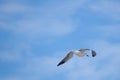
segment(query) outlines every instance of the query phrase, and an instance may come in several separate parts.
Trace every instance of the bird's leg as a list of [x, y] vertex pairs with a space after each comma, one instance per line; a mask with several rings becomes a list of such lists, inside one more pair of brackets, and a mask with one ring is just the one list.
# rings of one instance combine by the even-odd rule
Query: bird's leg
[[89, 57], [89, 55], [85, 55], [88, 57]]
[[90, 56], [86, 53], [85, 53], [88, 58]]

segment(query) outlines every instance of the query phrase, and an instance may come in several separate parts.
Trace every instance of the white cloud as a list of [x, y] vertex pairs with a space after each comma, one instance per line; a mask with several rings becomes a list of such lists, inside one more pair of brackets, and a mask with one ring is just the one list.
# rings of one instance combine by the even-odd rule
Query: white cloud
[[74, 30], [75, 27], [72, 23], [63, 21], [59, 21], [58, 19], [51, 19], [53, 18], [49, 19], [45, 19], [45, 17], [42, 19], [32, 20], [24, 21], [26, 20], [19, 22], [18, 22], [17, 26], [19, 27], [13, 29], [18, 32], [22, 32], [31, 36], [31, 35], [35, 35], [33, 36], [37, 35], [41, 36], [42, 35], [54, 35], [52, 36], [56, 35], [54, 36], [59, 35], [63, 35], [68, 34], [74, 31], [75, 29]]
[[[65, 77], [59, 80], [78, 80], [82, 79], [91, 80], [99, 80], [103, 79], [107, 80], [108, 77], [113, 76], [113, 78], [116, 78], [120, 71], [119, 72], [119, 67], [120, 63], [119, 62], [120, 44], [115, 44], [109, 43], [106, 41], [91, 41], [88, 45], [97, 51], [97, 56], [94, 58], [81, 58], [75, 57], [65, 64], [59, 67], [56, 66], [59, 61], [61, 58], [57, 56], [62, 53], [56, 54], [54, 55], [56, 56], [49, 56], [45, 57], [32, 55], [35, 54], [31, 52], [30, 44], [30, 46], [25, 44], [21, 45], [17, 43], [14, 49], [9, 51], [10, 50], [3, 52], [0, 56], [0, 60], [6, 61], [13, 61], [18, 60], [22, 63], [23, 63], [20, 67], [16, 72], [17, 74], [14, 76], [8, 77], [2, 80], [36, 80], [43, 79], [47, 77], [49, 78], [54, 77], [56, 80], [56, 76], [60, 78], [62, 77], [60, 76]], [[10, 30], [15, 33], [18, 33], [33, 37], [34, 35], [35, 37], [42, 36], [63, 36], [69, 34], [73, 32], [77, 29], [75, 24], [71, 17], [74, 15], [78, 8], [79, 9], [84, 3], [84, 1], [80, 2], [82, 1], [77, 0], [76, 2], [72, 0], [71, 2], [64, 1], [59, 4], [51, 3], [41, 7], [38, 6], [39, 8], [27, 6], [23, 6], [19, 4], [11, 5], [11, 4], [3, 6], [4, 10], [2, 8], [1, 11], [8, 13], [17, 12], [24, 13], [25, 10], [25, 12], [24, 17], [16, 21], [9, 23], [3, 21], [0, 23], [1, 27], [0, 28], [4, 28], [5, 29]], [[94, 30], [97, 30], [101, 35], [106, 36], [119, 36], [119, 25], [116, 26], [98, 27], [92, 31], [95, 32]], [[92, 8], [95, 11], [99, 10], [98, 11], [102, 12], [102, 9], [104, 10], [103, 12], [106, 14], [115, 10], [111, 9], [107, 11], [109, 12], [105, 12], [109, 6], [105, 6], [105, 5], [102, 7], [100, 6], [104, 4], [103, 3], [99, 3], [99, 5], [93, 5]], [[114, 14], [117, 14], [118, 17], [119, 10], [116, 6], [116, 8], [117, 8]], [[29, 8], [32, 8], [32, 10], [29, 11]], [[112, 3], [110, 3], [112, 7], [113, 7]], [[24, 51], [25, 49], [25, 53], [23, 56]], [[102, 8], [105, 7], [105, 10]], [[9, 8], [10, 5], [11, 6], [10, 9]], [[17, 9], [18, 7], [19, 11]], [[28, 54], [27, 55], [27, 56], [24, 55]], [[24, 56], [25, 58], [22, 57]]]
[[[107, 79], [107, 77], [114, 76], [112, 77], [116, 78], [119, 76], [115, 76], [119, 74], [119, 56], [120, 50], [119, 52], [120, 45], [116, 45], [106, 42], [102, 41], [98, 42], [100, 41], [96, 42], [91, 46], [96, 50], [97, 54], [98, 55], [94, 58], [82, 58], [76, 57], [74, 56], [70, 61], [63, 65], [59, 67], [56, 66], [59, 61], [60, 60], [61, 60], [58, 56], [40, 57], [29, 57], [24, 60], [24, 64], [26, 64], [17, 72], [26, 75], [32, 75], [28, 78], [39, 80], [37, 79], [43, 79], [47, 76], [48, 77], [54, 76], [52, 77], [59, 76], [64, 76], [64, 79], [73, 80], [77, 80], [82, 79], [91, 80], [95, 79], [96, 80]], [[24, 79], [23, 75], [22, 78]]]
[[119, 9], [120, 5], [119, 4], [120, 2], [118, 1], [110, 0], [112, 1], [106, 0], [100, 0], [102, 1], [92, 2], [94, 3], [89, 6], [93, 11], [98, 12], [98, 14], [101, 13], [101, 14], [105, 14], [105, 16], [108, 16], [114, 18], [112, 19], [120, 20], [120, 14], [119, 16], [120, 12], [120, 7]]
[[120, 27], [119, 23], [118, 25], [111, 25], [99, 27], [98, 29], [100, 32], [100, 33], [105, 35], [106, 36], [114, 36], [118, 37], [120, 34], [119, 29], [120, 29], [119, 25]]
[[15, 52], [1, 52], [0, 56], [0, 60], [3, 61], [15, 61], [19, 60], [21, 56], [20, 55], [19, 53]]
[[119, 69], [120, 71], [119, 66], [120, 68], [119, 63], [120, 65], [119, 58], [120, 54], [118, 53], [120, 53], [119, 48], [120, 48], [120, 44], [112, 44], [105, 41], [96, 41], [95, 43], [93, 42], [88, 44], [92, 44], [92, 46], [91, 47], [96, 50], [97, 54], [98, 55], [94, 58], [88, 60], [90, 61], [84, 60], [82, 63], [80, 60], [81, 64], [76, 65], [79, 61], [76, 62], [74, 66], [76, 66], [68, 72], [68, 80], [77, 80], [81, 79], [90, 80], [101, 80], [101, 79], [105, 80], [109, 78], [110, 76], [110, 80], [116, 79], [119, 78]]
[[0, 51], [0, 61], [7, 62], [17, 62], [22, 60], [20, 59], [24, 58], [22, 57], [26, 55], [27, 56], [31, 56], [34, 54], [31, 54], [31, 46], [26, 43], [20, 42], [21, 43], [18, 42], [14, 44], [14, 43], [13, 41], [11, 45], [11, 42], [7, 42], [3, 44], [5, 45], [1, 46], [4, 47], [1, 49], [4, 49]]
[[[2, 5], [0, 10], [1, 12], [5, 12], [9, 14], [10, 13], [18, 13], [24, 16], [20, 19], [19, 20], [13, 21], [10, 23], [2, 21], [1, 25], [2, 24], [5, 24], [0, 27], [3, 28], [11, 30], [16, 33], [21, 33], [27, 35], [25, 34], [32, 36], [32, 35], [35, 36], [46, 35], [61, 36], [71, 33], [76, 30], [76, 26], [74, 21], [72, 19], [72, 15], [74, 15], [77, 9], [78, 9], [87, 1], [81, 0], [83, 1], [75, 0], [77, 1], [70, 0], [72, 1], [53, 2], [50, 2], [45, 4], [45, 5], [34, 7], [36, 6], [29, 6], [24, 4], [24, 5], [20, 3], [13, 2]], [[5, 15], [4, 16], [5, 18]]]
[[[120, 33], [120, 30], [119, 32], [120, 28], [120, 26], [119, 28], [120, 24], [108, 24], [106, 25], [99, 25], [92, 27], [88, 27], [89, 32], [88, 33], [94, 36], [97, 36], [94, 38], [100, 39], [104, 39], [108, 38], [115, 39], [119, 39], [118, 35], [119, 37]], [[94, 35], [95, 34], [97, 35]], [[100, 37], [97, 37], [98, 36]]]
[[[120, 54], [119, 47], [120, 49], [120, 44], [115, 44], [109, 43], [105, 41], [95, 41], [97, 42], [92, 42], [88, 44], [91, 45], [92, 43], [92, 49], [93, 49], [97, 52], [97, 56], [93, 58], [84, 57], [80, 58], [76, 56], [75, 56], [69, 61], [63, 65], [62, 65], [58, 67], [56, 66], [57, 64], [61, 59], [59, 54], [54, 56], [54, 55], [43, 57], [45, 56], [26, 56], [26, 58], [22, 59], [21, 60], [22, 66], [16, 71], [18, 75], [17, 76], [16, 74], [17, 78], [15, 76], [15, 80], [21, 80], [19, 79], [26, 80], [24, 79], [34, 80], [32, 79], [36, 80], [49, 78], [50, 79], [51, 77], [55, 79], [58, 77], [60, 78], [58, 79], [62, 78], [63, 80], [77, 80], [81, 79], [92, 80], [99, 80], [103, 79], [104, 80], [108, 79], [108, 77], [111, 77], [111, 80], [114, 78], [115, 79], [119, 77], [119, 64], [120, 66], [119, 58]], [[9, 78], [5, 80], [10, 80]], [[63, 76], [62, 77], [60, 77], [58, 76]]]
[[[17, 73], [21, 74], [18, 76], [22, 78], [22, 80], [28, 79], [31, 80], [36, 79], [34, 80], [44, 79], [48, 77], [49, 79], [49, 77], [57, 75], [60, 71], [61, 70], [57, 69], [57, 65], [56, 67], [58, 59], [55, 57], [30, 57], [26, 58], [23, 62], [24, 66], [23, 64], [23, 67], [20, 67], [22, 68], [17, 71]], [[27, 76], [24, 76], [25, 75]]]
[[[77, 27], [76, 26], [76, 22], [72, 20], [72, 15], [78, 14], [76, 12], [82, 7], [84, 7], [84, 4], [91, 2], [88, 0], [81, 0], [83, 1], [76, 0], [72, 0], [68, 1], [68, 0], [66, 1], [60, 1], [46, 2], [46, 4], [38, 6], [34, 6], [26, 4], [22, 4], [18, 2], [12, 2], [2, 5], [0, 10], [1, 12], [10, 13], [16, 13], [16, 12], [22, 15], [22, 18], [19, 19], [15, 21], [14, 20], [9, 23], [7, 21], [3, 21], [0, 23], [1, 27], [6, 29], [11, 30], [16, 33], [18, 33], [28, 35], [34, 37], [32, 36], [37, 36], [37, 37], [42, 35], [45, 36], [63, 36], [71, 33], [75, 31], [76, 31]], [[120, 14], [119, 6], [119, 2], [115, 1], [105, 1], [101, 0], [103, 1], [92, 2], [94, 3], [88, 5], [88, 7], [94, 11], [105, 14], [109, 16], [120, 19], [119, 18], [119, 12]], [[8, 17], [8, 15], [4, 15], [5, 16], [1, 16], [3, 20], [6, 16]], [[9, 16], [11, 16], [10, 14]], [[7, 17], [6, 19], [8, 19]]]
[[19, 13], [24, 12], [27, 10], [28, 12], [27, 8], [28, 10], [28, 7], [24, 5], [18, 3], [10, 2], [12, 3], [8, 3], [0, 5], [0, 12], [9, 14], [12, 13], [17, 13], [15, 12]]
[[20, 78], [21, 77], [13, 76], [9, 76], [11, 77], [0, 78], [2, 80], [24, 80]]

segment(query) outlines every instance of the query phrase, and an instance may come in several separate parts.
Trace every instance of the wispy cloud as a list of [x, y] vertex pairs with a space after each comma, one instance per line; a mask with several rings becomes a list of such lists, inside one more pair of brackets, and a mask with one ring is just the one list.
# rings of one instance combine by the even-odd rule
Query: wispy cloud
[[120, 12], [120, 7], [119, 9], [120, 5], [119, 6], [120, 2], [120, 1], [117, 0], [117, 1], [110, 0], [112, 1], [106, 0], [102, 0], [100, 1], [92, 2], [94, 3], [90, 5], [90, 7], [91, 9], [99, 14], [102, 13], [100, 14], [105, 14], [105, 16], [107, 16], [117, 20], [120, 20], [120, 14], [119, 16]]
[[[120, 24], [114, 24], [110, 25], [103, 25], [97, 26], [92, 28], [90, 33], [97, 33], [97, 35], [101, 36], [99, 37], [104, 37], [104, 39], [107, 38], [111, 38], [118, 39], [118, 37], [120, 34], [119, 30], [120, 28], [119, 26]], [[94, 28], [94, 29], [93, 30], [93, 28]]]
[[[73, 79], [76, 80], [82, 79], [91, 80], [95, 79], [96, 80], [102, 80], [100, 79], [106, 80], [109, 76], [110, 78], [110, 80], [115, 79], [117, 79], [119, 74], [119, 63], [120, 65], [119, 58], [119, 53], [120, 51], [118, 50], [120, 47], [119, 43], [118, 45], [106, 42], [107, 41], [96, 41], [92, 46], [97, 52], [97, 56], [94, 58], [82, 58], [76, 57], [74, 56], [70, 61], [63, 65], [59, 67], [56, 66], [60, 59], [60, 57], [56, 55], [57, 56], [36, 57], [38, 56], [30, 57], [26, 57], [26, 59], [21, 60], [23, 64], [23, 66], [17, 70], [17, 73], [19, 73], [18, 77], [19, 78], [15, 80], [23, 79], [21, 80], [30, 79], [30, 80], [37, 79], [35, 80], [42, 79], [46, 79], [46, 77], [49, 78], [49, 79], [54, 77], [55, 78], [59, 76], [64, 76], [64, 79], [73, 80]], [[91, 44], [90, 42], [89, 44]], [[25, 75], [27, 76], [24, 76]]]
[[[81, 64], [76, 65], [78, 66], [73, 65], [75, 66], [69, 73], [68, 79], [71, 80], [75, 79], [76, 80], [82, 79], [91, 80], [101, 80], [101, 79], [105, 80], [109, 77], [110, 77], [109, 79], [111, 80], [119, 78], [117, 76], [119, 73], [119, 64], [120, 64], [118, 56], [120, 55], [120, 53], [119, 55], [120, 51], [118, 50], [120, 47], [120, 45], [116, 45], [109, 43], [105, 41], [105, 42], [103, 41], [97, 42], [97, 40], [95, 44], [92, 44], [92, 47], [97, 51], [97, 55], [95, 59], [91, 60], [93, 59], [88, 59], [91, 61], [86, 61], [88, 60], [83, 61], [82, 62], [83, 63]], [[79, 63], [80, 61], [76, 61]]]
[[[70, 1], [64, 1], [59, 3], [57, 2], [47, 3], [44, 5], [35, 7], [35, 6], [26, 5], [19, 3], [9, 3], [2, 5], [0, 11], [4, 13], [11, 14], [9, 17], [17, 13], [17, 17], [22, 16], [21, 18], [14, 20], [16, 18], [14, 17], [12, 18], [13, 22], [12, 20], [11, 23], [9, 23], [6, 21], [2, 21], [1, 25], [2, 24], [6, 24], [1, 26], [3, 28], [7, 28], [12, 30], [12, 31], [24, 34], [31, 35], [29, 36], [36, 35], [57, 35], [59, 36], [68, 34], [74, 32], [76, 28], [76, 26], [73, 20], [72, 19], [72, 15], [74, 15], [76, 11], [79, 7], [85, 3], [85, 1], [80, 1], [78, 0], [73, 3], [73, 1], [72, 0]], [[10, 19], [6, 18], [9, 20], [10, 20], [12, 19]], [[18, 14], [19, 12], [19, 16]], [[4, 16], [5, 18], [5, 15]]]
[[[87, 12], [91, 11], [89, 12], [91, 13], [85, 13], [88, 15], [94, 13], [98, 16], [102, 14], [103, 15], [113, 19], [110, 20], [115, 20], [115, 21], [120, 19], [119, 12], [120, 14], [119, 5], [119, 0], [118, 2], [110, 0], [112, 1], [105, 0], [107, 1], [94, 1], [96, 2], [89, 0], [79, 0], [53, 1], [55, 0], [45, 2], [44, 5], [36, 5], [29, 2], [30, 3], [21, 3], [25, 1], [23, 0], [17, 0], [18, 2], [14, 0], [7, 2], [9, 0], [7, 0], [6, 3], [0, 5], [0, 28], [3, 33], [7, 34], [12, 33], [10, 34], [8, 40], [6, 40], [6, 36], [2, 36], [5, 40], [1, 41], [2, 45], [0, 52], [0, 61], [3, 62], [16, 63], [21, 66], [16, 66], [17, 70], [13, 69], [14, 74], [13, 74], [9, 76], [5, 75], [4, 77], [0, 77], [1, 80], [37, 80], [41, 79], [48, 80], [48, 78], [52, 80], [78, 80], [82, 79], [89, 80], [102, 80], [100, 79], [107, 80], [109, 77], [109, 80], [111, 80], [119, 78], [120, 71], [119, 66], [120, 64], [119, 59], [120, 53], [119, 48], [120, 50], [120, 44], [116, 42], [116, 43], [109, 40], [110, 39], [114, 40], [112, 39], [118, 40], [119, 38], [120, 32], [119, 23], [115, 23], [111, 25], [111, 23], [105, 24], [107, 25], [101, 24], [100, 24], [93, 26], [92, 27], [88, 25], [86, 26], [79, 26], [82, 27], [83, 28], [76, 27], [80, 25], [78, 25], [75, 18], [81, 16], [82, 9], [88, 10]], [[72, 47], [77, 46], [82, 43], [87, 45], [85, 45], [85, 46], [95, 50], [97, 52], [97, 56], [94, 58], [88, 58], [84, 57], [82, 58], [76, 57], [74, 56], [70, 61], [63, 65], [59, 67], [56, 66], [60, 59], [61, 54], [68, 53], [61, 50], [60, 52], [55, 49], [65, 46], [66, 46], [64, 40], [68, 41], [66, 49], [72, 48], [67, 46], [71, 45]], [[73, 35], [69, 36], [61, 41], [60, 42], [61, 38], [55, 45], [54, 43], [54, 39], [53, 42], [49, 46], [48, 48], [48, 45], [43, 45], [43, 42], [46, 44], [50, 43], [52, 39], [57, 37], [69, 35], [69, 34]], [[46, 53], [43, 53], [41, 47], [45, 47]], [[48, 41], [42, 38], [47, 37]], [[56, 47], [58, 48], [53, 49], [52, 46]], [[8, 31], [10, 33], [4, 33]], [[86, 21], [86, 25], [87, 23], [89, 21]], [[40, 54], [38, 54], [34, 53], [36, 52]], [[81, 19], [77, 21], [79, 22]], [[33, 38], [37, 38], [37, 40], [35, 39]], [[76, 44], [72, 44], [74, 43], [78, 43]], [[43, 39], [43, 40], [42, 42], [41, 39]], [[40, 3], [38, 0], [37, 1]]]
[[10, 3], [2, 4], [0, 6], [0, 12], [7, 14], [18, 13], [22, 13], [27, 11], [25, 10], [29, 11], [26, 9], [29, 9], [29, 7], [25, 5], [15, 2], [8, 2]]

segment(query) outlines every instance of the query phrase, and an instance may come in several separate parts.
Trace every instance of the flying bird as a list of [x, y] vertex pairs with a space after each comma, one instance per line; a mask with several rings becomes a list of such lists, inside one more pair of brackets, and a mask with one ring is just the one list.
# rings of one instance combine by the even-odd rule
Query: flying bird
[[73, 57], [74, 53], [75, 54], [80, 57], [86, 56], [90, 57], [89, 56], [85, 51], [88, 51], [86, 50], [91, 51], [92, 57], [95, 57], [96, 56], [96, 52], [94, 50], [88, 49], [79, 49], [81, 50], [77, 50], [71, 51], [59, 62], [57, 66], [59, 66], [63, 64]]

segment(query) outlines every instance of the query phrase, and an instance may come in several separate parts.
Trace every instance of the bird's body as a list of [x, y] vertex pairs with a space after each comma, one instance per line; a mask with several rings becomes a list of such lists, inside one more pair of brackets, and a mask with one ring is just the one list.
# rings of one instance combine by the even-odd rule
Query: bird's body
[[87, 53], [77, 50], [76, 50], [72, 52], [74, 53], [72, 54], [75, 54], [80, 57], [87, 55], [85, 54]]
[[88, 49], [82, 49], [78, 50], [70, 51], [65, 57], [64, 59], [63, 57], [63, 61], [62, 59], [59, 64], [56, 66], [58, 66], [65, 63], [66, 62], [73, 57], [74, 53], [75, 54], [80, 57], [82, 57], [86, 55], [86, 56], [90, 56], [86, 53], [85, 52], [86, 50], [90, 50], [92, 54], [92, 57], [96, 56], [96, 52], [94, 50]]

